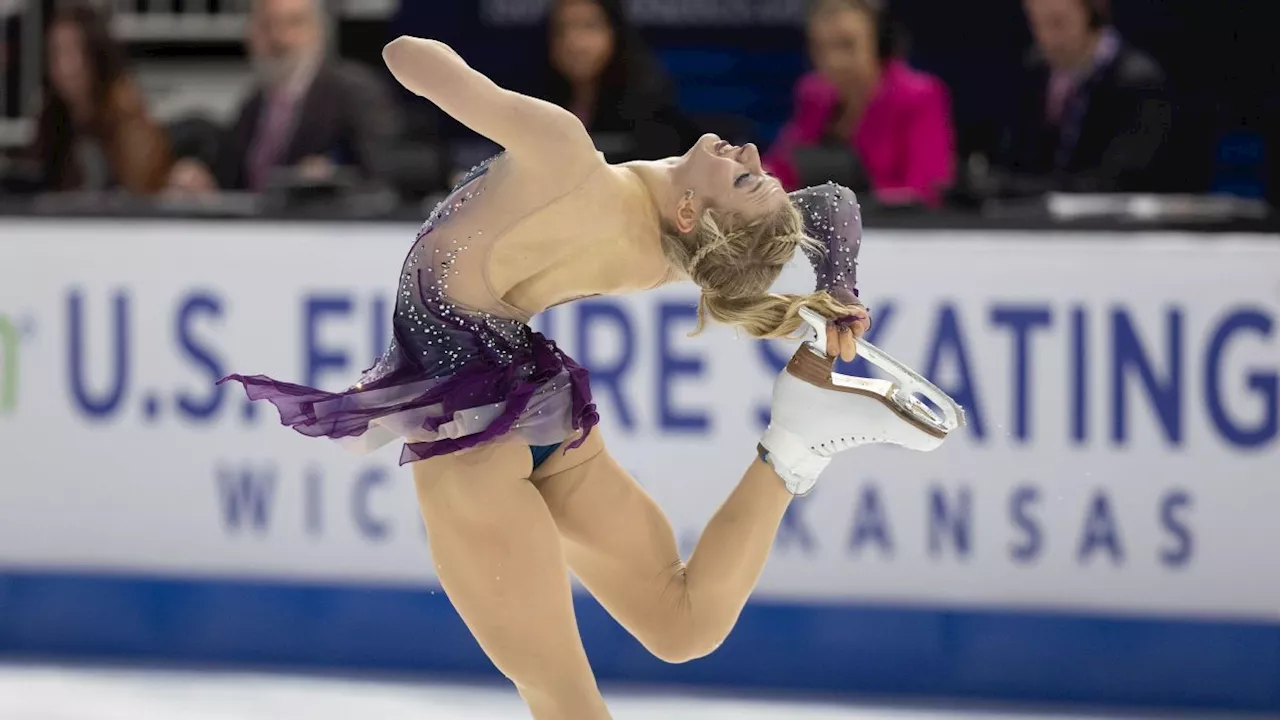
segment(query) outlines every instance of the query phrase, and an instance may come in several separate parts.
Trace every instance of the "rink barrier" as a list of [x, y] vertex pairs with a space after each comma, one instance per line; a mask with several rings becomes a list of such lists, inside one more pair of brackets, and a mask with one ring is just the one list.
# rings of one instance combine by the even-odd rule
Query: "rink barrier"
[[[838, 604], [750, 603], [727, 642], [708, 658], [673, 666], [654, 659], [589, 597], [579, 597], [576, 609], [591, 661], [601, 680], [686, 685], [700, 688], [788, 694], [882, 695], [924, 698], [1217, 709], [1266, 712], [1280, 711], [1280, 625], [1237, 622], [1166, 620], [1050, 613], [1008, 612]], [[423, 673], [423, 677], [500, 678], [440, 591], [253, 582], [162, 579], [121, 575], [0, 572], [0, 657], [205, 664]]]
[[[1274, 517], [1280, 438], [1280, 246], [1273, 237], [1145, 233], [869, 231], [862, 253], [862, 289], [876, 319], [870, 339], [926, 375], [966, 407], [971, 425], [934, 454], [871, 448], [836, 458], [814, 495], [792, 505], [742, 624], [718, 653], [673, 667], [652, 659], [590, 600], [579, 605], [585, 640], [602, 678], [750, 690], [1280, 711], [1280, 573], [1271, 572], [1280, 531]], [[281, 429], [272, 411], [214, 380], [242, 370], [339, 390], [387, 346], [397, 273], [415, 227], [394, 225], [17, 220], [5, 226], [0, 293], [0, 656], [410, 671], [495, 677], [492, 669], [438, 590], [413, 489], [392, 448], [360, 458]], [[662, 505], [685, 554], [748, 460], [768, 419], [769, 387], [794, 348], [739, 340], [723, 327], [689, 338], [696, 318], [692, 288], [671, 285], [639, 296], [591, 299], [539, 316], [537, 326], [589, 368], [610, 451]], [[802, 258], [783, 274], [780, 289], [813, 287]]]

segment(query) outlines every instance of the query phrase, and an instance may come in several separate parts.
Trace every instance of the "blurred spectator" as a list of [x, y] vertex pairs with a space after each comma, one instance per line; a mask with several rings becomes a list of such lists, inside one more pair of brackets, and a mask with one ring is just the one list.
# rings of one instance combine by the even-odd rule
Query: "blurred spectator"
[[955, 164], [955, 140], [948, 89], [939, 79], [913, 69], [896, 56], [890, 23], [865, 0], [818, 0], [809, 14], [808, 33], [810, 52], [816, 71], [801, 78], [795, 89], [795, 111], [766, 157], [766, 165], [789, 190], [832, 178], [857, 190], [871, 189], [879, 202], [891, 204], [921, 202], [936, 204], [953, 179]]
[[254, 0], [247, 42], [257, 85], [242, 107], [235, 124], [219, 138], [217, 158], [211, 168], [190, 157], [176, 164], [169, 182], [174, 189], [204, 193], [219, 189], [262, 191], [279, 168], [292, 168], [297, 175], [308, 180], [330, 180], [340, 167], [355, 167], [365, 179], [383, 179], [401, 131], [400, 112], [378, 77], [360, 66], [327, 56], [329, 19], [321, 0]]
[[1128, 44], [1110, 23], [1109, 0], [1024, 0], [1024, 6], [1036, 47], [1028, 61], [1020, 113], [1011, 124], [995, 165], [1012, 176], [1012, 191], [1065, 190], [1097, 192], [1151, 191], [1159, 188], [1159, 158], [1169, 130], [1170, 114], [1164, 74], [1155, 60]]
[[111, 37], [105, 17], [88, 5], [74, 5], [58, 10], [48, 28], [46, 54], [46, 96], [31, 154], [39, 167], [39, 187], [54, 191], [98, 191], [120, 189], [143, 196], [163, 189], [171, 162], [169, 143], [164, 131], [149, 117], [142, 93], [125, 68], [124, 54]]
[[554, 0], [546, 18], [543, 84], [535, 94], [577, 114], [611, 162], [659, 158], [684, 153], [702, 133], [677, 107], [675, 88], [627, 19], [622, 0]]

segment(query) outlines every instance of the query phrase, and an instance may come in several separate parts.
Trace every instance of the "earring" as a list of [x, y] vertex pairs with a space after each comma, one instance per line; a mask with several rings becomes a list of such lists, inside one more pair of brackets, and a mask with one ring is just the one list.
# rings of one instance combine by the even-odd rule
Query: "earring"
[[695, 195], [695, 191], [692, 189], [688, 189], [684, 196], [686, 200], [692, 200]]

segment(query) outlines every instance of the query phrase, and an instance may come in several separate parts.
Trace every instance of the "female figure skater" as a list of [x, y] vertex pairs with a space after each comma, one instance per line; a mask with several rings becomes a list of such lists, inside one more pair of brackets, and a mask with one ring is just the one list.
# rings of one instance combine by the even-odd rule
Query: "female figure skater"
[[[603, 162], [577, 118], [559, 107], [499, 88], [439, 42], [403, 37], [385, 47], [384, 59], [398, 81], [506, 150], [470, 173], [427, 220], [402, 269], [392, 342], [383, 357], [347, 392], [330, 393], [259, 377], [232, 376], [255, 398], [274, 402], [285, 424], [306, 435], [338, 439], [368, 448], [405, 438], [401, 462], [413, 464], [415, 486], [440, 582], [481, 647], [518, 689], [537, 720], [597, 720], [609, 717], [576, 628], [569, 571], [574, 572], [609, 612], [656, 656], [673, 663], [710, 654], [729, 634], [759, 576], [784, 513], [794, 496], [808, 491], [835, 452], [862, 444], [891, 443], [931, 450], [942, 438], [907, 420], [874, 386], [831, 374], [832, 357], [802, 349], [775, 385], [772, 420], [741, 481], [707, 527], [692, 557], [684, 563], [664, 513], [604, 448], [584, 370], [527, 323], [538, 311], [585, 296], [637, 291], [687, 279], [701, 286], [700, 316], [739, 326], [754, 337], [785, 337], [802, 329], [804, 305], [832, 321], [819, 343], [851, 359], [870, 318], [855, 296], [855, 270], [861, 225], [853, 193], [830, 185], [789, 196], [761, 168], [758, 150], [704, 137], [682, 157], [612, 166]], [[798, 247], [811, 254], [821, 289], [808, 297], [769, 294], [769, 288]]]

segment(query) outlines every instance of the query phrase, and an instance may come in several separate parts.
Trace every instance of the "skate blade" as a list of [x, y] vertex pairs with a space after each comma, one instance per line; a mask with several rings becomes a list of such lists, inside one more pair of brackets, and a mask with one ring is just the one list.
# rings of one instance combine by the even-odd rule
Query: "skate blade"
[[[809, 382], [833, 389], [875, 396], [885, 402], [901, 416], [929, 434], [943, 438], [967, 424], [964, 409], [943, 391], [911, 368], [864, 339], [857, 340], [857, 354], [893, 377], [893, 382], [848, 376], [833, 372], [835, 358], [828, 355], [826, 344], [827, 320], [812, 310], [802, 307], [798, 312], [815, 333], [816, 338], [806, 341], [791, 363], [804, 375], [793, 373]], [[824, 382], [818, 382], [818, 365], [799, 359], [805, 351], [825, 362], [827, 377]], [[924, 396], [941, 410], [941, 415], [919, 400], [916, 395]]]

